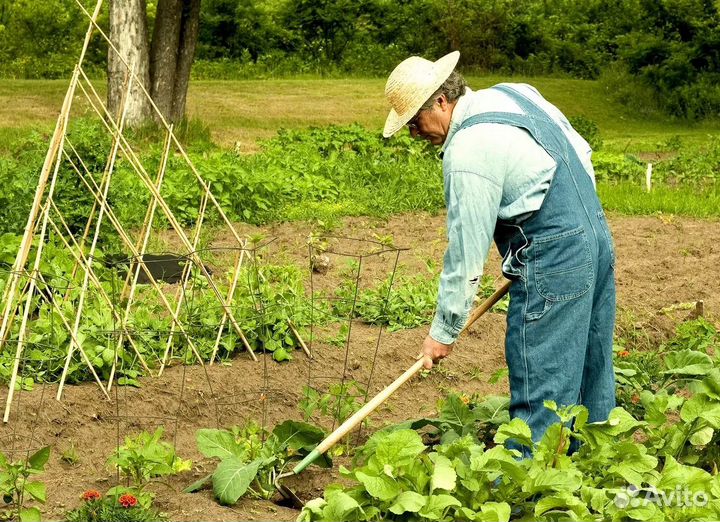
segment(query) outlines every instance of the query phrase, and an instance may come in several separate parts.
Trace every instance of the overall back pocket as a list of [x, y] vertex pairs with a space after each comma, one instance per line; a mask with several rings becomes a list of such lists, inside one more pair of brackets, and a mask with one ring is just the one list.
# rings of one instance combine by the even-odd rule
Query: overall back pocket
[[578, 228], [549, 236], [535, 238], [533, 242], [534, 256], [534, 269], [537, 289], [539, 294], [550, 301], [561, 301], [573, 299], [582, 296], [591, 288], [594, 277], [594, 272], [589, 241], [583, 226]]

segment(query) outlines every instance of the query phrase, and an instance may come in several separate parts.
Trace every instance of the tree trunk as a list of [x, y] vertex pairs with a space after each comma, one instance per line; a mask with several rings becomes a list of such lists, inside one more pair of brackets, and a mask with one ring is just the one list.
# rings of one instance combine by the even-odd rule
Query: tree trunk
[[178, 123], [183, 117], [191, 67], [193, 61], [198, 35], [200, 7], [201, 0], [160, 0], [158, 4], [151, 53], [152, 97], [166, 121]]
[[190, 76], [191, 68], [194, 58], [198, 38], [199, 30], [200, 8], [201, 0], [185, 0], [185, 4], [183, 12], [181, 33], [174, 90], [172, 113], [173, 121], [177, 122], [183, 118], [185, 113], [186, 100]]
[[159, 0], [157, 7], [150, 56], [151, 83], [152, 87], [151, 93], [154, 101], [161, 113], [166, 119], [170, 120], [177, 63], [181, 24], [183, 0]]
[[[119, 117], [126, 88], [126, 81], [130, 81], [128, 65], [148, 92], [150, 81], [149, 70], [149, 50], [145, 0], [110, 0], [109, 6], [110, 40], [117, 50], [117, 55], [111, 47], [108, 58], [108, 109], [111, 115]], [[135, 127], [146, 121], [151, 116], [151, 106], [137, 81], [132, 81], [125, 104], [126, 126]]]

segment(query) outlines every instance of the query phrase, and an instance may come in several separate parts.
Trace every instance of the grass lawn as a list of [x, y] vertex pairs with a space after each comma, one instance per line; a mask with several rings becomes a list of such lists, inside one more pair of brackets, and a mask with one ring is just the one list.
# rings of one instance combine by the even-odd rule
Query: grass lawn
[[[193, 81], [190, 86], [188, 100], [188, 115], [208, 126], [215, 141], [224, 147], [234, 147], [239, 143], [240, 150], [251, 152], [257, 149], [257, 141], [274, 135], [279, 128], [297, 128], [357, 122], [369, 128], [381, 129], [388, 109], [383, 94], [385, 79], [284, 79], [280, 80], [216, 81]], [[684, 143], [700, 143], [707, 139], [707, 135], [720, 132], [720, 122], [715, 121], [698, 124], [641, 116], [613, 102], [598, 82], [582, 80], [487, 76], [467, 78], [472, 88], [484, 88], [503, 81], [524, 81], [532, 84], [569, 116], [582, 115], [596, 122], [609, 150], [639, 152], [655, 152], [659, 144], [676, 135], [681, 136]], [[57, 116], [68, 84], [67, 80], [0, 80], [0, 147], [25, 134], [32, 128], [44, 130], [51, 129]], [[104, 81], [97, 80], [94, 85], [103, 96], [105, 89]], [[81, 101], [77, 105], [80, 114], [86, 105]]]

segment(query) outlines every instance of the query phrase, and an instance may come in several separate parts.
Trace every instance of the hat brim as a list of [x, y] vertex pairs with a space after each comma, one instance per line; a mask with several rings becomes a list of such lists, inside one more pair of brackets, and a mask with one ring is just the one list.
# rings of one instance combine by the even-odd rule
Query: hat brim
[[424, 90], [418, 92], [416, 96], [416, 103], [412, 104], [405, 113], [399, 114], [393, 109], [391, 109], [386, 119], [383, 131], [383, 137], [388, 138], [404, 127], [415, 115], [432, 94], [441, 86], [454, 70], [460, 55], [459, 51], [454, 51], [437, 60], [433, 65], [436, 72], [436, 77], [434, 82], [426, 86]]

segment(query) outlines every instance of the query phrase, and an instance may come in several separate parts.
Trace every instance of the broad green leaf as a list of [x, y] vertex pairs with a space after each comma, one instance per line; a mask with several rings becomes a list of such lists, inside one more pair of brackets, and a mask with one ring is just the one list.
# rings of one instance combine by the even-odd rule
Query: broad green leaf
[[667, 369], [662, 374], [671, 374], [693, 376], [704, 376], [713, 369], [712, 359], [706, 354], [698, 351], [688, 350], [669, 352], [665, 357], [664, 363]]
[[229, 457], [221, 462], [213, 475], [213, 488], [216, 496], [221, 504], [228, 505], [235, 504], [237, 501], [246, 491], [251, 482], [255, 479], [262, 460], [257, 459], [247, 464], [243, 462], [235, 457]]
[[602, 513], [604, 512], [605, 506], [608, 501], [607, 490], [596, 488], [583, 486], [581, 489], [581, 497], [585, 504], [592, 508], [595, 512]]
[[451, 461], [445, 456], [434, 453], [430, 455], [431, 460], [433, 461], [435, 465], [431, 478], [431, 492], [437, 489], [442, 489], [450, 491], [454, 489], [456, 484], [457, 475]]
[[358, 481], [364, 485], [368, 493], [373, 497], [383, 501], [389, 501], [398, 496], [401, 490], [396, 480], [384, 474], [379, 476], [370, 475], [358, 470], [355, 475]]
[[396, 468], [410, 464], [417, 456], [425, 450], [425, 447], [420, 436], [417, 432], [410, 430], [399, 430], [385, 435], [377, 447], [373, 457], [382, 469], [385, 464], [389, 464]]
[[475, 406], [472, 411], [477, 421], [485, 423], [490, 423], [494, 425], [498, 425], [510, 422], [509, 409], [509, 405], [510, 401], [509, 397], [501, 396], [488, 396], [480, 403]]
[[708, 491], [713, 480], [712, 476], [707, 472], [699, 468], [684, 465], [679, 463], [672, 456], [666, 456], [665, 465], [661, 473], [660, 479], [656, 487], [661, 491], [669, 491], [674, 490], [678, 485], [682, 488], [686, 487], [693, 492]]
[[231, 457], [236, 457], [242, 460], [245, 456], [245, 450], [236, 443], [235, 438], [229, 431], [216, 429], [201, 429], [196, 432], [196, 439], [199, 451], [206, 457], [217, 457], [221, 459], [225, 459]]
[[592, 517], [585, 503], [580, 499], [568, 493], [560, 493], [543, 497], [536, 503], [534, 513], [536, 517], [540, 517], [550, 510], [557, 513], [558, 509], [576, 515], [571, 519], [580, 520], [590, 520]]
[[720, 401], [713, 400], [704, 394], [696, 394], [686, 401], [682, 408], [680, 413], [681, 419], [687, 423], [693, 422], [694, 420], [699, 418], [704, 420], [715, 429], [720, 429]]
[[644, 475], [657, 467], [658, 459], [653, 456], [647, 454], [647, 447], [629, 441], [620, 443], [616, 446], [617, 456], [616, 462], [606, 471], [611, 474], [616, 474], [623, 478], [627, 483], [637, 486], [641, 486], [644, 481]]
[[528, 425], [521, 418], [514, 418], [507, 424], [501, 425], [498, 429], [493, 441], [498, 444], [503, 444], [508, 440], [512, 440], [519, 444], [531, 447], [534, 445], [532, 440], [531, 431]]
[[615, 444], [619, 439], [629, 437], [638, 429], [647, 424], [633, 418], [627, 411], [620, 407], [616, 407], [610, 413], [607, 421], [601, 422], [588, 423], [578, 430], [585, 438], [591, 448], [596, 449], [606, 444]]
[[24, 508], [20, 510], [19, 514], [19, 518], [20, 522], [41, 522], [41, 511], [37, 508], [33, 507], [31, 508]]
[[24, 491], [32, 496], [36, 500], [44, 504], [46, 500], [46, 487], [44, 483], [38, 482], [26, 482], [24, 485]]
[[37, 470], [43, 470], [45, 465], [49, 459], [50, 453], [50, 447], [46, 446], [38, 451], [29, 458], [28, 463], [31, 468]]
[[448, 422], [460, 427], [475, 421], [475, 417], [467, 405], [460, 398], [457, 394], [450, 394], [445, 401], [444, 400], [439, 412], [440, 418], [443, 421]]
[[524, 491], [530, 494], [553, 492], [573, 492], [577, 490], [581, 487], [583, 478], [581, 473], [576, 469], [559, 469], [551, 468], [538, 467], [530, 469], [523, 485]]
[[621, 511], [623, 513], [627, 516], [618, 519], [623, 520], [654, 521], [663, 520], [664, 518], [660, 509], [654, 502], [640, 502], [638, 506], [634, 506], [628, 507]]
[[278, 362], [288, 361], [292, 360], [292, 355], [283, 347], [277, 347], [273, 352], [273, 359]]
[[405, 491], [396, 497], [394, 504], [390, 506], [388, 510], [393, 514], [400, 515], [407, 512], [416, 513], [426, 504], [427, 497], [413, 491]]
[[720, 368], [715, 368], [710, 372], [706, 376], [697, 386], [696, 392], [704, 393], [713, 400], [720, 400]]
[[324, 508], [328, 503], [322, 498], [315, 498], [305, 503], [301, 513], [298, 517], [297, 522], [310, 522], [322, 518]]
[[461, 502], [451, 495], [442, 494], [440, 495], [433, 495], [429, 497], [425, 506], [421, 510], [419, 514], [423, 517], [432, 520], [439, 520], [443, 518], [447, 508], [454, 506], [461, 507]]
[[288, 420], [276, 426], [272, 432], [277, 438], [283, 448], [288, 448], [297, 451], [302, 449], [310, 451], [316, 447], [325, 437], [324, 431], [317, 427], [304, 422]]
[[644, 419], [654, 426], [659, 426], [665, 423], [667, 419], [665, 414], [668, 410], [673, 411], [682, 406], [683, 402], [685, 401], [684, 397], [676, 395], [669, 395], [666, 389], [657, 392], [653, 392], [649, 390], [643, 390], [640, 394], [641, 403], [645, 409]]
[[511, 509], [510, 505], [505, 502], [485, 502], [480, 506], [481, 513], [476, 516], [475, 520], [485, 522], [506, 522], [510, 521]]
[[694, 446], [704, 446], [708, 444], [712, 439], [715, 432], [713, 428], [709, 426], [707, 426], [696, 431], [691, 435], [689, 439], [690, 443]]
[[342, 491], [338, 490], [334, 490], [326, 494], [326, 504], [323, 510], [323, 518], [327, 521], [338, 521], [365, 520], [367, 517], [350, 516], [356, 511], [364, 515], [364, 513], [357, 501]]

